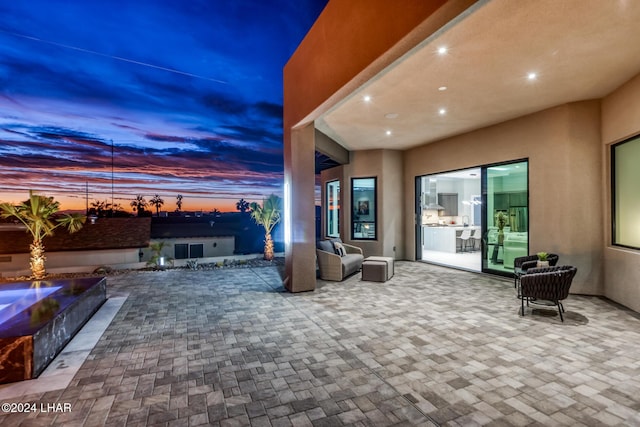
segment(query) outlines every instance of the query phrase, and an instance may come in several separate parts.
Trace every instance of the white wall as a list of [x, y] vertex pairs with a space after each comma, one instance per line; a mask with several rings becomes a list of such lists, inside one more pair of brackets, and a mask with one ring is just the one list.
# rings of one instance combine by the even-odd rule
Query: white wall
[[[94, 270], [99, 266], [131, 263], [138, 262], [138, 248], [129, 248], [127, 249], [119, 249], [87, 251], [46, 252], [46, 269], [50, 272], [55, 272], [62, 269], [67, 272], [90, 272]], [[11, 262], [0, 262], [0, 277], [30, 275], [29, 264], [29, 253], [20, 254], [2, 255], [11, 257]]]
[[[74, 251], [46, 252], [46, 268], [48, 272], [91, 272], [101, 266], [112, 266], [134, 264], [139, 263], [139, 248], [129, 248], [127, 249], [120, 249], [85, 251]], [[203, 243], [204, 258], [232, 256], [234, 252], [235, 239], [232, 235], [212, 238], [195, 238], [161, 239], [169, 243], [162, 252], [164, 256], [174, 258], [174, 243]], [[29, 253], [4, 255], [2, 259], [10, 258], [10, 261], [0, 262], [0, 277], [6, 277], [30, 275], [29, 264]], [[148, 261], [151, 257], [150, 248], [142, 248], [143, 254], [142, 262]]]
[[[175, 244], [203, 244], [203, 257], [216, 257], [233, 255], [235, 248], [235, 240], [234, 236], [222, 236], [220, 237], [194, 238], [176, 238], [154, 239], [151, 240], [151, 244], [162, 241], [166, 243], [162, 251], [162, 255], [169, 258], [175, 258]], [[152, 254], [150, 248], [144, 248], [142, 260], [146, 262], [151, 258]]]

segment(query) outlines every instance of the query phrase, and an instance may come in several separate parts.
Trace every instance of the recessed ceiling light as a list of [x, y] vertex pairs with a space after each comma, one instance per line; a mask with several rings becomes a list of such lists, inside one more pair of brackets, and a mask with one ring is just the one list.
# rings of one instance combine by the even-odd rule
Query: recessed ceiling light
[[385, 113], [385, 118], [390, 119], [394, 119], [398, 117], [400, 115], [397, 113], [387, 113], [386, 115]]
[[529, 72], [527, 76], [528, 80], [536, 80], [537, 76], [538, 75], [534, 72]]
[[447, 48], [443, 46], [443, 47], [438, 48], [438, 51], [437, 49], [438, 54], [442, 55], [446, 54], [448, 50]]
[[438, 88], [439, 91], [443, 91], [447, 90], [447, 86], [442, 86]]
[[392, 134], [391, 130], [388, 130], [385, 132], [387, 136], [390, 136]]
[[438, 111], [440, 115], [445, 115], [447, 111], [445, 110], [447, 109], [442, 108], [440, 109], [438, 110], [440, 111]]
[[363, 98], [364, 101], [366, 102], [370, 102], [371, 100], [371, 96], [367, 95], [366, 94]]

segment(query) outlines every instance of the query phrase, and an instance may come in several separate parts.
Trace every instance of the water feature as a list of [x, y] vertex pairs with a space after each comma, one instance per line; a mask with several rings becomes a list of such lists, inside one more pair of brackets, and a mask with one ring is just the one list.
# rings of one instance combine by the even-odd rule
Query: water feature
[[0, 384], [37, 377], [70, 340], [75, 334], [106, 300], [106, 279], [102, 277], [63, 279], [20, 282], [0, 285]]

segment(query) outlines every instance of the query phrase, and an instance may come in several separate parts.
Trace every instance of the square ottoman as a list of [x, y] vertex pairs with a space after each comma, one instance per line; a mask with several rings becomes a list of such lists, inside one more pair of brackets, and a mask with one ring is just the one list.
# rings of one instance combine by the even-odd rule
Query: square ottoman
[[372, 256], [374, 257], [369, 257], [364, 260], [362, 266], [362, 280], [368, 281], [385, 282], [394, 275], [394, 259], [390, 257], [380, 257]]

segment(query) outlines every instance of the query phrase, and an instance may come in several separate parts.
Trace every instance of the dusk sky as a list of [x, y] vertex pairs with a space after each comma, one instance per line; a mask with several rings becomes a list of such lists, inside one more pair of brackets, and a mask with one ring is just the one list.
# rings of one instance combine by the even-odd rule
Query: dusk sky
[[62, 201], [62, 209], [84, 209], [86, 201], [105, 200], [111, 203], [113, 183], [114, 202], [129, 210], [129, 203], [139, 193], [148, 200], [157, 193], [165, 200], [162, 210], [175, 210], [176, 194], [183, 194], [183, 210], [233, 210], [239, 198], [256, 202], [271, 193], [282, 194], [283, 167], [282, 118], [282, 68], [326, 4], [328, 0], [59, 0], [1, 1], [0, 6], [0, 203], [26, 200], [30, 189]]

